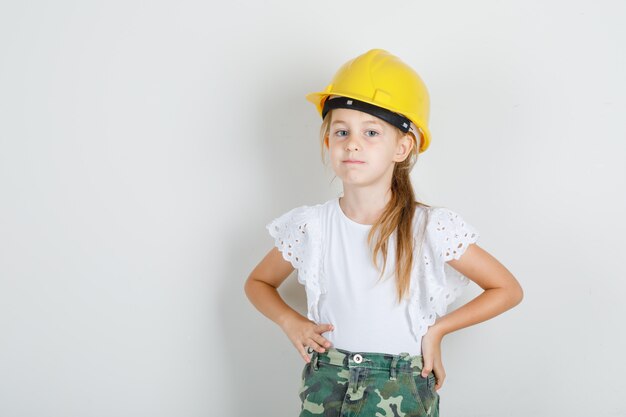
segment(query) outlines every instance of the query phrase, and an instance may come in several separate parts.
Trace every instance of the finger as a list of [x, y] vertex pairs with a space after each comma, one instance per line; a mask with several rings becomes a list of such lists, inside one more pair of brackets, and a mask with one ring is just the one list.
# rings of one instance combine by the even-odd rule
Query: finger
[[308, 345], [313, 349], [319, 352], [324, 352], [324, 348], [317, 343], [313, 338], [309, 338], [308, 341]]
[[445, 374], [441, 375], [440, 373], [438, 376], [437, 371], [435, 371], [435, 381], [436, 379], [435, 389], [438, 390], [442, 387], [445, 379]]
[[319, 333], [323, 333], [325, 332], [334, 330], [334, 326], [331, 324], [320, 324], [316, 326]]
[[316, 335], [314, 338], [318, 344], [327, 348], [330, 347], [331, 343], [326, 339], [323, 337], [319, 335]]
[[310, 358], [306, 351], [306, 346], [301, 346], [296, 350], [298, 350], [301, 356], [302, 356], [306, 363], [308, 363], [310, 362]]
[[435, 384], [435, 391], [439, 391], [439, 387], [440, 389], [443, 385], [443, 379], [441, 380], [438, 379], [436, 383]]
[[439, 390], [443, 385], [445, 379], [445, 375], [444, 377], [439, 377], [435, 376], [436, 379], [435, 390]]
[[436, 366], [433, 372], [434, 372], [435, 378], [436, 379], [435, 390], [437, 390], [441, 388], [446, 377], [445, 372], [442, 366]]

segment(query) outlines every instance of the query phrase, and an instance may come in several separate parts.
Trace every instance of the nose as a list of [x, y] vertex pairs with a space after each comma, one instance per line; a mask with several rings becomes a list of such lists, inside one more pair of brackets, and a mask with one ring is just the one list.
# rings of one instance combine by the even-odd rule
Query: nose
[[361, 148], [360, 147], [357, 142], [352, 135], [346, 142], [346, 151], [357, 151]]

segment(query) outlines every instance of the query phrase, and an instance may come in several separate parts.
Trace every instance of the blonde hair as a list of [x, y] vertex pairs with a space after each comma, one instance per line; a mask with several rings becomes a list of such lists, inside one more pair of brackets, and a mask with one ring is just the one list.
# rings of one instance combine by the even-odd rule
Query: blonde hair
[[[416, 207], [431, 207], [416, 200], [410, 177], [410, 172], [417, 161], [422, 137], [418, 132], [419, 140], [414, 136], [418, 129], [413, 129], [405, 134], [395, 126], [390, 125], [396, 130], [398, 136], [407, 135], [411, 137], [414, 146], [406, 159], [395, 164], [391, 185], [392, 196], [380, 217], [373, 225], [368, 235], [368, 243], [372, 251], [372, 258], [375, 268], [379, 268], [377, 260], [379, 254], [382, 254], [383, 263], [379, 280], [383, 275], [386, 267], [389, 239], [392, 233], [396, 230], [396, 265], [395, 272], [398, 304], [408, 294], [410, 287], [412, 270], [414, 261], [414, 245], [418, 243], [417, 260], [421, 257], [422, 248], [425, 236], [425, 229], [428, 219], [428, 210], [425, 210], [425, 215], [420, 227], [417, 239], [413, 238], [413, 223]], [[331, 109], [321, 123], [320, 132], [321, 156], [324, 163], [326, 162], [325, 158], [332, 114]]]

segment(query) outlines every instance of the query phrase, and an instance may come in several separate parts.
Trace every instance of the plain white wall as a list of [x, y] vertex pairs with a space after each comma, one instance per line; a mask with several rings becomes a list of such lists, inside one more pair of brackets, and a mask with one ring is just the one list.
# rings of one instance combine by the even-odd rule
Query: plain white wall
[[[526, 291], [522, 305], [495, 319], [448, 336], [444, 342], [444, 364], [449, 375], [441, 392], [441, 416], [625, 416], [622, 398], [626, 341], [623, 333], [625, 274], [621, 253], [625, 236], [626, 70], [626, 7], [623, 1], [336, 1], [274, 2], [131, 1], [2, 2], [0, 10], [0, 416], [294, 416], [299, 412], [298, 387], [303, 361], [278, 327], [252, 308], [242, 289], [247, 275], [272, 245], [264, 224], [290, 208], [334, 198], [340, 186], [320, 161], [317, 137], [320, 118], [303, 96], [324, 87], [341, 63], [372, 48], [384, 48], [401, 57], [421, 74], [431, 93], [432, 144], [412, 171], [417, 193], [422, 201], [455, 209], [482, 233], [480, 243], [516, 275]], [[304, 314], [305, 294], [293, 275], [280, 290], [287, 301]], [[473, 284], [460, 303], [480, 293]]]

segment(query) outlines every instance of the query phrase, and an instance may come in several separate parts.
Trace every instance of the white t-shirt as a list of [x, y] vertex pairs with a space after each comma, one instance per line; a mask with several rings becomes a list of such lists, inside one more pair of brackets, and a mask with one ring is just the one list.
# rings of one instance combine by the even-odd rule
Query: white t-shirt
[[[447, 307], [458, 295], [463, 287], [469, 282], [467, 278], [448, 265], [447, 261], [460, 258], [469, 244], [476, 242], [479, 236], [477, 230], [450, 209], [437, 207], [418, 207], [413, 220], [414, 244], [414, 263], [411, 275], [411, 286], [408, 297], [398, 304], [395, 277], [395, 232], [390, 237], [385, 273], [379, 282], [380, 270], [375, 269], [367, 239], [371, 226], [357, 223], [346, 216], [339, 204], [339, 197], [313, 206], [302, 206], [289, 211], [268, 224], [267, 228], [284, 258], [298, 270], [298, 281], [305, 286], [309, 319], [317, 323], [334, 324], [335, 330], [322, 334], [337, 348], [359, 352], [376, 352], [396, 354], [407, 352], [412, 355], [421, 355], [421, 338], [437, 317], [445, 314]], [[422, 232], [425, 239], [418, 259], [420, 229], [425, 223], [426, 227]], [[382, 267], [382, 256], [379, 254], [379, 268]]]

